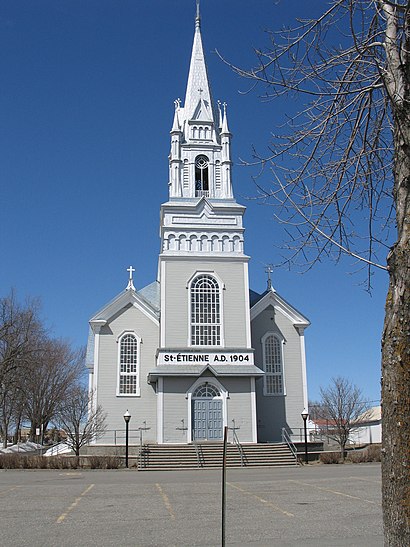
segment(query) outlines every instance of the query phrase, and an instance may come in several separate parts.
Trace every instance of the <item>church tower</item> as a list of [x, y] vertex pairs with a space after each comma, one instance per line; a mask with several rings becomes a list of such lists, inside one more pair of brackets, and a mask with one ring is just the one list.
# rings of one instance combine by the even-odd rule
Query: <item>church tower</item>
[[[254, 392], [254, 378], [262, 373], [254, 366], [251, 345], [250, 314], [248, 276], [248, 256], [244, 255], [243, 220], [245, 208], [234, 200], [232, 186], [231, 137], [228, 125], [226, 104], [214, 104], [202, 44], [200, 15], [197, 9], [191, 59], [184, 103], [176, 99], [171, 136], [171, 149], [169, 157], [169, 201], [162, 205], [160, 217], [161, 251], [159, 258], [159, 278], [161, 301], [160, 346], [158, 350], [157, 373], [177, 375], [184, 372], [176, 364], [202, 363], [198, 370], [198, 382], [204, 372], [203, 365], [220, 367], [213, 385], [219, 393], [228, 391], [222, 380], [224, 374], [246, 377], [246, 392]], [[252, 415], [249, 425], [248, 440], [256, 440], [256, 406], [249, 400], [249, 410]], [[219, 439], [222, 434], [222, 425], [227, 422], [226, 408], [221, 407], [221, 422], [217, 432], [200, 432], [207, 438], [211, 435]], [[167, 381], [165, 375], [159, 382], [158, 386]], [[205, 373], [213, 375], [215, 370], [211, 368]], [[198, 361], [187, 361], [194, 358]]]
[[308, 320], [282, 298], [271, 285], [261, 294], [249, 290], [248, 273], [248, 257], [244, 252], [243, 206], [235, 201], [232, 181], [231, 134], [229, 130], [226, 105], [213, 100], [202, 43], [200, 14], [197, 6], [194, 37], [184, 102], [176, 99], [171, 132], [171, 148], [169, 156], [169, 199], [160, 209], [160, 249], [156, 281], [136, 290], [133, 279], [134, 268], [129, 268], [129, 279], [126, 288], [91, 318], [87, 354], [90, 392], [93, 406], [101, 405], [107, 414], [107, 431], [98, 444], [116, 445], [124, 426], [123, 416], [126, 409], [132, 416], [132, 423], [148, 443], [167, 444], [222, 440], [224, 427], [228, 425], [242, 443], [280, 441], [283, 428], [301, 427], [301, 409], [307, 408], [307, 396], [304, 330], [309, 324]]

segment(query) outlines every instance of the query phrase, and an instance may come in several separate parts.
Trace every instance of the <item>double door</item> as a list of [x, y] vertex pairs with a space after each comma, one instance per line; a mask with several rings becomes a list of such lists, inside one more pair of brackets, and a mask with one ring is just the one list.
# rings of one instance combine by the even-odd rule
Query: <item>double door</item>
[[223, 424], [222, 399], [193, 399], [193, 439], [199, 441], [207, 440], [212, 441], [221, 440], [223, 437]]

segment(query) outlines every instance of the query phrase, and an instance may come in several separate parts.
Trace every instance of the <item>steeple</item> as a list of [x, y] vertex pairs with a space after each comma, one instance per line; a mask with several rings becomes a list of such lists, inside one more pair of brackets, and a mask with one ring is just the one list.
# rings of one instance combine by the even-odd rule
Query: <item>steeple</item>
[[199, 9], [199, 2], [197, 2], [197, 10], [195, 22], [195, 31], [191, 57], [188, 80], [186, 91], [184, 106], [184, 116], [186, 120], [194, 118], [214, 122], [213, 103], [209, 82], [207, 69], [202, 42]]
[[218, 109], [213, 101], [201, 36], [201, 19], [199, 9], [199, 1], [197, 0], [194, 37], [184, 104], [178, 99], [175, 103], [175, 110], [173, 123], [171, 131], [171, 151], [169, 159], [169, 192], [170, 198], [184, 198], [233, 199], [231, 177], [231, 157], [230, 153], [231, 135], [228, 128], [225, 102], [223, 106], [223, 115], [218, 101]]

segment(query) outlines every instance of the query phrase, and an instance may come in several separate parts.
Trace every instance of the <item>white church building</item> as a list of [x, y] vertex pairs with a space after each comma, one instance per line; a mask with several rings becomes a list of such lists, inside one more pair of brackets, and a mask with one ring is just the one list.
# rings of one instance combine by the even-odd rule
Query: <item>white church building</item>
[[235, 201], [232, 177], [231, 138], [225, 106], [213, 102], [202, 43], [200, 19], [198, 11], [184, 104], [176, 100], [171, 135], [171, 149], [169, 157], [169, 199], [160, 209], [160, 247], [157, 280], [138, 291], [134, 286], [131, 266], [128, 286], [91, 318], [87, 354], [90, 390], [93, 394], [93, 404], [102, 406], [107, 415], [107, 431], [97, 444], [113, 444], [115, 431], [124, 431], [124, 414], [127, 409], [132, 416], [131, 428], [146, 427], [144, 441], [156, 443], [185, 443], [222, 440], [224, 426], [234, 426], [240, 442], [249, 443], [280, 441], [282, 428], [289, 430], [303, 427], [301, 411], [308, 406], [304, 333], [310, 322], [270, 286], [262, 295], [250, 290], [248, 276], [249, 257], [244, 250], [244, 206]]

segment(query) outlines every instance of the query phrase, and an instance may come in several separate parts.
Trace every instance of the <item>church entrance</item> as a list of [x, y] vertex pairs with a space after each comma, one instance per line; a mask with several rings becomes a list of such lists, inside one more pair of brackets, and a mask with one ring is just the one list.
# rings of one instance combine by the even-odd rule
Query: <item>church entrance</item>
[[223, 435], [223, 418], [222, 401], [220, 393], [215, 386], [211, 385], [206, 382], [198, 387], [193, 394], [192, 399], [192, 439], [198, 441], [218, 441], [222, 439]]

